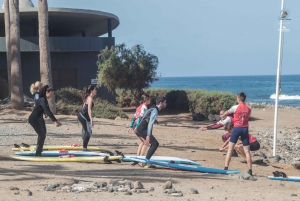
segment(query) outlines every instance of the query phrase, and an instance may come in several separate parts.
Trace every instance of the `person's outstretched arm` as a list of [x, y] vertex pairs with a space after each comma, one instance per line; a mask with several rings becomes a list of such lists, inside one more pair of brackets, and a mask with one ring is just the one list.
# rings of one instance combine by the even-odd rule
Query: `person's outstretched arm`
[[61, 126], [62, 124], [59, 122], [57, 120], [51, 111], [49, 107], [48, 102], [47, 100], [43, 98], [40, 103], [43, 108], [45, 115], [46, 113], [48, 117], [55, 123], [57, 127]]

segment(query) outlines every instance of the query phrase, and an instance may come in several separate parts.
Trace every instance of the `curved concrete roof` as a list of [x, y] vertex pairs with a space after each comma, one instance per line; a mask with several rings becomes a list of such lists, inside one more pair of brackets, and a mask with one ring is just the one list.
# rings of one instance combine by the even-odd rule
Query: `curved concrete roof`
[[[48, 15], [49, 35], [50, 37], [57, 36], [81, 36], [83, 31], [86, 37], [99, 36], [107, 33], [108, 29], [107, 20], [111, 18], [111, 30], [115, 29], [119, 24], [119, 20], [117, 16], [110, 13], [100, 11], [92, 10], [81, 9], [65, 8], [48, 8]], [[20, 30], [21, 37], [27, 37], [36, 36], [32, 34], [35, 31], [27, 31], [30, 29], [35, 29], [38, 25], [38, 8], [26, 7], [28, 8], [20, 8], [20, 22], [21, 32]], [[0, 8], [0, 30], [4, 25], [4, 10]], [[0, 32], [0, 37], [4, 33]]]

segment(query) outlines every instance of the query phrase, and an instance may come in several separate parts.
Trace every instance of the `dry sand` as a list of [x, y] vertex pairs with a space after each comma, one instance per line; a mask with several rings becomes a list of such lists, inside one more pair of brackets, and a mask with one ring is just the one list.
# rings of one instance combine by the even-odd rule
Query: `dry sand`
[[[7, 130], [1, 133], [0, 144], [1, 151], [0, 156], [0, 200], [88, 200], [227, 200], [300, 200], [300, 183], [283, 181], [272, 181], [267, 178], [274, 170], [283, 171], [291, 176], [300, 176], [300, 172], [289, 164], [274, 163], [258, 164], [253, 164], [253, 172], [258, 181], [249, 181], [240, 179], [237, 175], [222, 175], [192, 172], [176, 171], [162, 168], [154, 169], [147, 169], [136, 166], [132, 166], [128, 163], [115, 163], [111, 164], [95, 163], [52, 163], [16, 161], [8, 157], [13, 153], [11, 149], [14, 143], [21, 143], [36, 144], [37, 136], [26, 121], [30, 112], [5, 109], [0, 111], [0, 125]], [[155, 154], [161, 156], [172, 156], [185, 158], [196, 161], [205, 166], [219, 168], [224, 168], [225, 153], [217, 151], [222, 144], [221, 135], [226, 132], [222, 129], [210, 131], [199, 131], [199, 126], [212, 123], [207, 121], [203, 122], [191, 121], [191, 114], [161, 114], [158, 118], [159, 125], [155, 125], [153, 133], [161, 144]], [[112, 151], [119, 150], [126, 154], [136, 154], [138, 138], [133, 134], [127, 134], [127, 126], [131, 120], [117, 120], [95, 119], [96, 123], [89, 146], [101, 146]], [[60, 182], [67, 184], [73, 184], [75, 180], [101, 182], [108, 182], [112, 179], [123, 179], [127, 179], [133, 182], [140, 180], [146, 189], [154, 188], [154, 192], [137, 194], [129, 196], [121, 192], [113, 193], [103, 192], [61, 193], [45, 191], [44, 187], [51, 183]], [[69, 145], [75, 143], [81, 144], [81, 129], [75, 116], [65, 116], [57, 115], [56, 117], [63, 123], [62, 127], [56, 128], [52, 122], [47, 121], [47, 128], [48, 132], [45, 144], [60, 144]], [[268, 130], [273, 130], [274, 116], [274, 109], [254, 109], [252, 113], [252, 121], [250, 121], [250, 133], [261, 132]], [[278, 124], [279, 131], [289, 128], [294, 128], [298, 126], [300, 121], [300, 109], [279, 109]], [[182, 191], [183, 197], [174, 197], [164, 194], [162, 187], [168, 180], [172, 181], [175, 189]], [[247, 166], [242, 161], [242, 157], [236, 157], [231, 160], [230, 169], [247, 170]], [[271, 149], [260, 150], [269, 156], [273, 155]], [[198, 190], [199, 194], [191, 194], [191, 188]], [[18, 187], [20, 191], [10, 190], [10, 186]], [[30, 190], [34, 195], [28, 197], [26, 189]], [[260, 156], [254, 156], [253, 161], [259, 160]], [[133, 112], [128, 110], [130, 118]]]

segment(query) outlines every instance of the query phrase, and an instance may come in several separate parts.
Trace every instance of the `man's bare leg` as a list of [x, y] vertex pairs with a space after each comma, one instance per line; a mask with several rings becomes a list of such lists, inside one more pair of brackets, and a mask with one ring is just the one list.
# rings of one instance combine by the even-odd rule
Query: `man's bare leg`
[[244, 151], [246, 156], [246, 160], [247, 162], [248, 168], [252, 176], [252, 161], [250, 151], [250, 145], [246, 146], [243, 146]]

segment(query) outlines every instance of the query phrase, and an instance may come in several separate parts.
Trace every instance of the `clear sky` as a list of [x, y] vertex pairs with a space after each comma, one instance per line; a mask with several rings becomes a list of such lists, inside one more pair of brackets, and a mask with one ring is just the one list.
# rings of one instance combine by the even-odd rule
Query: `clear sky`
[[[48, 0], [49, 7], [60, 7], [98, 10], [114, 14], [120, 18], [120, 25], [113, 31], [113, 35], [116, 39], [116, 44], [124, 43], [130, 47], [136, 44], [143, 44], [146, 51], [158, 56], [160, 62], [157, 72], [164, 77], [187, 76], [212, 76], [245, 75], [277, 75], [277, 63], [279, 32], [279, 22], [278, 18], [280, 14], [281, 0]], [[285, 7], [290, 10], [290, 21], [285, 27], [291, 31], [284, 33], [283, 59], [282, 74], [300, 74], [300, 0], [285, 0]], [[37, 7], [37, 0], [32, 0], [33, 4]]]

